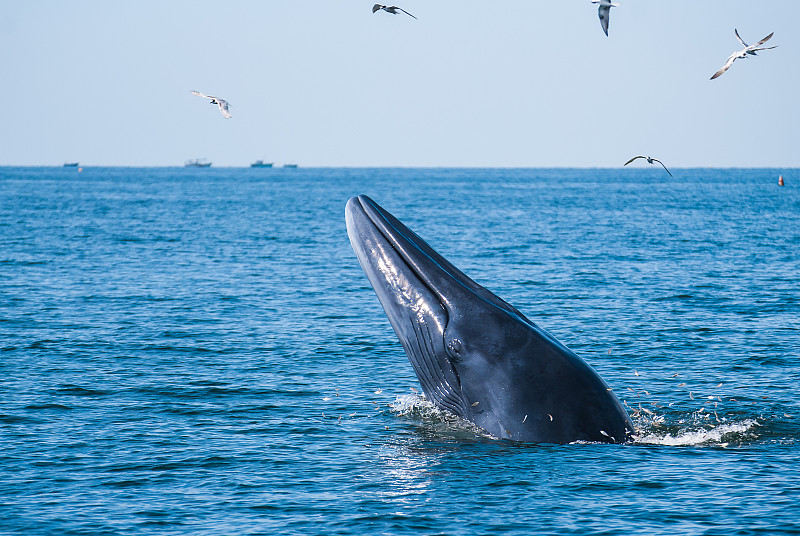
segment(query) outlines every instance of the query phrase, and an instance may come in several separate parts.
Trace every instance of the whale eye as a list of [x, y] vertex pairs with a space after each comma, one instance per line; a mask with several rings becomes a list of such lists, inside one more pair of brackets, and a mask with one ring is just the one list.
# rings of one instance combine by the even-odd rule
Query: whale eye
[[462, 344], [460, 340], [456, 338], [455, 338], [450, 341], [448, 345], [448, 349], [452, 352], [456, 354], [460, 354], [462, 350]]

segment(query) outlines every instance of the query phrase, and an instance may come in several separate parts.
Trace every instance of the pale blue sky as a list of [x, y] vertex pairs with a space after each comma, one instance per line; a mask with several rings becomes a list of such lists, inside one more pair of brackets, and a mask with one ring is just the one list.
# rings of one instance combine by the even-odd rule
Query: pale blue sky
[[[402, 0], [399, 5], [420, 18], [371, 12], [372, 0], [151, 1], [81, 0], [1, 1], [0, 29], [0, 92], [5, 102], [0, 123], [0, 165], [58, 165], [67, 160], [90, 165], [181, 165], [187, 158], [206, 157], [218, 166], [246, 165], [258, 158], [307, 166], [540, 166], [616, 167], [635, 154], [652, 154], [672, 167], [800, 167], [800, 30], [799, 0], [619, 0], [623, 6], [611, 10], [610, 38], [602, 34], [595, 5], [586, 0], [529, 0], [483, 1]], [[777, 48], [736, 63], [721, 79], [708, 80], [738, 46], [733, 27], [751, 43], [774, 31]], [[215, 108], [189, 93], [193, 89], [228, 99], [234, 118], [225, 120]]]

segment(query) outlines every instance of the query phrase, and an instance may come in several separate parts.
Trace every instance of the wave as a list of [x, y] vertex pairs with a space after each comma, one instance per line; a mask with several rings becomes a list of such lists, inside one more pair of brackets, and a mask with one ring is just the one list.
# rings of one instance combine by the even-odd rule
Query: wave
[[[758, 428], [762, 426], [756, 419], [748, 418], [736, 421], [729, 421], [724, 418], [719, 422], [709, 422], [708, 415], [701, 412], [696, 412], [679, 417], [674, 425], [669, 423], [664, 415], [641, 415], [634, 422], [637, 429], [633, 444], [639, 445], [690, 446], [707, 446], [726, 447], [732, 444], [738, 445], [759, 439]], [[394, 402], [389, 404], [392, 413], [399, 417], [409, 418], [427, 427], [434, 434], [456, 438], [460, 437], [496, 439], [478, 426], [436, 406], [420, 394], [397, 396]]]

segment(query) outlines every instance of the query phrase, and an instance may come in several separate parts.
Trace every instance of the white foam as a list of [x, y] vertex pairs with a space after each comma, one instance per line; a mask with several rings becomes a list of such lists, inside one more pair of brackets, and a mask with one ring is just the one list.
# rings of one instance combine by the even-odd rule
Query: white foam
[[672, 446], [715, 445], [724, 447], [733, 442], [740, 442], [744, 439], [750, 439], [755, 436], [747, 437], [754, 428], [761, 425], [755, 420], [748, 419], [740, 422], [723, 423], [718, 425], [696, 429], [684, 429], [674, 434], [668, 433], [660, 433], [653, 431], [645, 431], [645, 435], [639, 435], [635, 442], [640, 444], [652, 444]]
[[439, 408], [420, 394], [411, 395], [399, 395], [390, 406], [392, 412], [399, 416], [412, 418], [432, 427], [438, 432], [443, 432], [447, 434], [489, 437], [493, 437], [474, 424], [450, 412]]
[[423, 396], [417, 395], [398, 395], [393, 403], [389, 404], [394, 412], [400, 415], [408, 415], [413, 409], [427, 406], [433, 410], [438, 409]]
[[424, 395], [411, 394], [397, 396], [394, 402], [390, 404], [392, 411], [399, 416], [404, 416], [417, 417], [424, 421], [444, 422], [459, 421], [463, 420], [448, 411], [442, 410], [426, 399]]

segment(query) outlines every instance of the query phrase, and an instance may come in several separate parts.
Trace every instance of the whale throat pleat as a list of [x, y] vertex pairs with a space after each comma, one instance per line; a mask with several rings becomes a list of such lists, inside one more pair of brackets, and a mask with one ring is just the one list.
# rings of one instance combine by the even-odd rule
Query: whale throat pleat
[[[467, 405], [462, 393], [458, 376], [452, 366], [446, 358], [437, 358], [436, 345], [426, 322], [418, 322], [409, 317], [415, 335], [408, 343], [405, 349], [415, 370], [416, 374], [427, 397], [438, 406], [446, 409], [462, 417], [467, 417]], [[443, 354], [443, 349], [438, 353]]]

